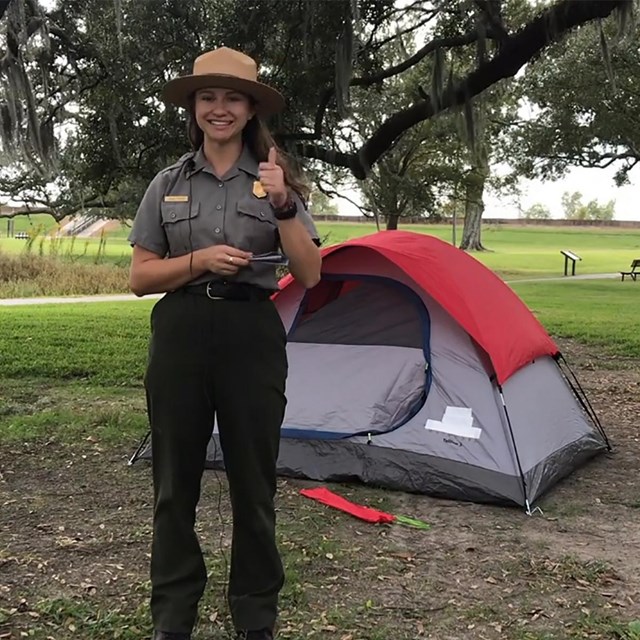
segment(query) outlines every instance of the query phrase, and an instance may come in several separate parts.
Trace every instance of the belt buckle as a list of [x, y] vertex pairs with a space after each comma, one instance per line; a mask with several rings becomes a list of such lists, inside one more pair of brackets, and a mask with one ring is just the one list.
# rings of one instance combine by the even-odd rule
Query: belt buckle
[[206, 288], [206, 294], [209, 299], [214, 300], [220, 300], [224, 299], [223, 297], [210, 295], [212, 294], [210, 289], [212, 282], [208, 282]]

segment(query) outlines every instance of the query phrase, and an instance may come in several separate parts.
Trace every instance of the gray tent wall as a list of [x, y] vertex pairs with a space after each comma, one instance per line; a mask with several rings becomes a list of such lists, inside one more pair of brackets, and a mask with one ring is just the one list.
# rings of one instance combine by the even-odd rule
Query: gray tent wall
[[597, 431], [574, 395], [556, 361], [545, 356], [517, 372], [504, 384], [503, 392], [506, 410], [512, 423], [516, 439], [516, 447], [531, 503], [563, 477], [570, 473], [596, 454], [606, 449], [608, 444], [602, 434]]
[[[322, 481], [359, 481], [382, 487], [463, 500], [517, 504], [528, 507], [560, 479], [606, 447], [602, 436], [594, 429], [554, 360], [546, 356], [522, 368], [499, 388], [487, 355], [444, 309], [399, 268], [378, 254], [354, 247], [348, 256], [337, 252], [323, 266], [323, 277], [371, 276], [385, 279], [369, 281], [323, 309], [327, 321], [290, 333], [288, 397], [278, 467], [279, 474]], [[426, 427], [441, 422], [451, 408], [471, 408], [474, 429], [480, 429], [480, 437], [464, 437]], [[305, 292], [295, 283], [279, 294], [278, 307], [287, 330], [292, 328]], [[389, 288], [390, 281], [402, 284], [416, 294], [428, 317], [428, 344], [424, 350], [417, 309], [401, 302], [403, 289]], [[404, 425], [377, 435], [348, 436], [363, 427], [376, 431], [382, 424], [404, 419]], [[207, 466], [222, 467], [220, 446], [215, 432], [207, 456]], [[429, 393], [419, 403], [419, 392], [426, 387]], [[312, 430], [323, 432], [314, 438]], [[149, 457], [149, 447], [142, 457]]]

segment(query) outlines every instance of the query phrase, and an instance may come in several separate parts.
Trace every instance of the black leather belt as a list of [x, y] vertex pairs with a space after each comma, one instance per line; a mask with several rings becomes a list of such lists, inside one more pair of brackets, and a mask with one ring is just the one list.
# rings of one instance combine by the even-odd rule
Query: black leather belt
[[231, 283], [223, 281], [212, 280], [212, 281], [184, 287], [183, 290], [189, 294], [205, 296], [211, 299], [240, 300], [243, 301], [259, 301], [266, 300], [273, 294], [269, 290], [246, 283]]

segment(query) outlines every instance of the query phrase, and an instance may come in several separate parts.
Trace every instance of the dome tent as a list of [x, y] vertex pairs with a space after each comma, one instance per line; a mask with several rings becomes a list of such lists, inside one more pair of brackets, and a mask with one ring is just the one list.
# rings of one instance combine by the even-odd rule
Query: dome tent
[[[506, 284], [472, 256], [432, 236], [404, 231], [383, 231], [323, 249], [322, 281], [309, 291], [289, 277], [284, 278], [274, 300], [288, 333], [289, 377], [278, 467], [279, 474], [322, 481], [359, 481], [381, 487], [457, 499], [523, 505], [530, 511], [533, 502], [562, 478], [609, 445], [591, 405], [550, 337], [528, 308]], [[208, 467], [223, 465], [215, 432], [207, 456]]]

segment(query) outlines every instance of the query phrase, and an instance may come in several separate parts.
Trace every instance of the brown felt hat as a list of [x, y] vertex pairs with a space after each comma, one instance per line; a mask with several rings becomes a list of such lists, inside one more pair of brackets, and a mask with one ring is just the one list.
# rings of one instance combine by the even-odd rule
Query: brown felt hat
[[189, 98], [197, 89], [212, 88], [224, 88], [238, 91], [250, 96], [255, 100], [257, 113], [267, 116], [281, 111], [285, 105], [284, 98], [279, 92], [265, 84], [258, 81], [257, 64], [252, 58], [238, 51], [226, 47], [222, 47], [202, 54], [195, 60], [192, 74], [175, 78], [167, 83], [162, 92], [162, 101], [184, 108], [189, 108]]

